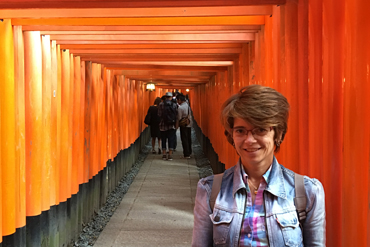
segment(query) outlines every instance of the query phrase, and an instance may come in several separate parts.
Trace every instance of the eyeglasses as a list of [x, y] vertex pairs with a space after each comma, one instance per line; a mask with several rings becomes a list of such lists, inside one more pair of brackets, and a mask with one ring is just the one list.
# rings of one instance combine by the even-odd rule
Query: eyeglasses
[[251, 130], [248, 130], [242, 127], [232, 128], [233, 136], [234, 137], [236, 137], [241, 138], [246, 136], [247, 134], [248, 136], [248, 132], [251, 132], [253, 136], [254, 137], [258, 136], [260, 137], [265, 136], [268, 132], [272, 130], [272, 127], [270, 127], [267, 129], [258, 127]]

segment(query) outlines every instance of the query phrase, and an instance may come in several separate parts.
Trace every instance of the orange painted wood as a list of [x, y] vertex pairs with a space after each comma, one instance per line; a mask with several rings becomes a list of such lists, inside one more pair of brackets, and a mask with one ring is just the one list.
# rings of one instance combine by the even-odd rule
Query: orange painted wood
[[101, 74], [101, 64], [93, 64], [93, 83], [94, 87], [93, 90], [95, 97], [95, 131], [96, 131], [94, 147], [94, 172], [93, 176], [94, 176], [100, 171], [101, 153], [101, 99], [101, 78], [100, 80]]
[[141, 124], [139, 121], [140, 117], [139, 106], [139, 97], [140, 81], [136, 80], [133, 80], [134, 86], [134, 90], [133, 94], [134, 98], [133, 106], [134, 114], [133, 129], [134, 131], [132, 137], [132, 143], [134, 143], [137, 137], [140, 135], [141, 131]]
[[76, 164], [73, 163], [73, 144], [74, 122], [74, 96], [75, 92], [74, 73], [74, 60], [73, 56], [74, 55], [69, 52], [69, 112], [68, 110], [69, 116], [68, 122], [69, 126], [68, 139], [68, 174], [68, 179], [70, 179], [70, 184], [68, 184], [67, 189], [67, 194], [69, 199], [72, 194], [72, 189], [77, 181], [76, 177], [77, 178], [76, 174], [77, 174]]
[[[298, 70], [298, 77], [297, 81], [301, 82], [297, 93], [299, 109], [298, 116], [299, 120], [299, 136], [301, 140], [308, 140], [309, 136], [309, 132], [307, 130], [309, 129], [308, 120], [309, 114], [308, 110], [309, 102], [309, 79], [308, 72], [309, 74], [308, 41], [308, 37], [309, 33], [308, 28], [308, 4], [304, 1], [299, 1], [297, 12], [298, 18]], [[309, 164], [308, 159], [303, 159], [303, 154], [307, 151], [309, 147], [308, 142], [301, 141], [299, 146], [300, 160], [299, 168], [296, 171], [302, 174], [308, 174], [309, 168]]]
[[57, 205], [58, 205], [60, 201], [61, 181], [60, 183], [61, 177], [61, 167], [63, 163], [62, 162], [62, 149], [62, 127], [63, 129], [62, 120], [62, 61], [61, 52], [62, 52], [59, 45], [56, 46], [57, 58], [56, 56], [57, 62], [57, 89], [56, 93], [57, 109], [57, 166], [55, 172], [56, 181], [58, 181], [58, 182], [55, 189]]
[[[309, 75], [308, 88], [309, 92], [308, 99], [308, 126], [323, 126], [323, 112], [322, 103], [324, 99], [322, 97], [322, 6], [322, 1], [310, 1], [308, 5], [309, 11], [309, 35], [308, 39], [309, 45], [308, 49], [309, 63]], [[322, 159], [323, 151], [322, 133], [318, 132], [313, 128], [308, 128], [308, 151], [310, 154], [308, 158], [309, 167], [307, 173], [315, 177], [323, 177], [322, 168], [324, 164]]]
[[221, 66], [213, 66], [215, 67], [207, 66], [175, 66], [167, 65], [169, 66], [157, 65], [144, 65], [146, 64], [138, 65], [134, 65], [125, 64], [121, 65], [110, 65], [108, 68], [115, 71], [124, 70], [134, 70], [138, 71], [143, 70], [168, 71], [176, 70], [183, 71], [190, 71], [197, 72], [199, 71], [204, 72], [214, 72], [225, 71], [227, 67]]
[[99, 70], [98, 64], [94, 63], [92, 63], [92, 69], [91, 67], [92, 72], [91, 77], [92, 75], [91, 94], [91, 109], [90, 132], [90, 162], [91, 172], [89, 178], [90, 180], [98, 171], [98, 151], [97, 153], [98, 145], [98, 129], [97, 131], [98, 122], [98, 74], [97, 74]]
[[[343, 104], [344, 56], [344, 47], [345, 32], [344, 27], [345, 21], [343, 17], [345, 14], [345, 0], [336, 1], [335, 3], [329, 0], [323, 1], [323, 23], [322, 27], [323, 37], [323, 51], [322, 56], [323, 62], [322, 87], [323, 106], [323, 129], [327, 131], [323, 131], [323, 159], [324, 163], [323, 172], [323, 184], [326, 190], [326, 205], [329, 210], [327, 212], [327, 228], [332, 230], [327, 235], [327, 242], [334, 246], [341, 246], [342, 239], [337, 236], [343, 236], [347, 231], [343, 231], [342, 227], [349, 227], [346, 225], [342, 225], [342, 218], [347, 212], [342, 213], [342, 207], [343, 193], [338, 194], [338, 188], [342, 188], [343, 164]], [[343, 186], [350, 186], [349, 184]]]
[[103, 80], [101, 81], [102, 87], [102, 120], [101, 118], [102, 124], [102, 137], [101, 154], [102, 152], [101, 159], [101, 164], [100, 168], [101, 170], [105, 168], [106, 167], [106, 163], [108, 159], [107, 150], [107, 133], [108, 135], [107, 128], [107, 113], [106, 109], [107, 101], [107, 71], [106, 69], [103, 65], [101, 70], [102, 72], [101, 79]]
[[300, 158], [299, 147], [296, 143], [296, 137], [299, 137], [299, 130], [301, 124], [299, 120], [299, 110], [298, 93], [301, 82], [298, 86], [298, 51], [298, 18], [297, 13], [298, 9], [296, 4], [292, 1], [288, 1], [286, 5], [280, 8], [285, 8], [285, 74], [285, 78], [287, 82], [281, 91], [288, 100], [290, 107], [288, 126], [289, 126], [289, 132], [286, 136], [283, 144], [286, 148], [284, 150], [287, 154], [284, 161], [279, 161], [292, 170], [298, 171]]
[[[123, 87], [124, 93], [124, 103], [125, 107], [123, 109], [123, 113], [124, 121], [125, 123], [129, 123], [130, 121], [129, 122], [130, 117], [129, 112], [130, 107], [129, 106], [129, 84], [129, 79], [126, 77], [124, 77], [124, 83]], [[128, 148], [129, 146], [129, 126], [130, 125], [126, 124], [124, 126], [123, 132], [124, 138], [124, 148]]]
[[60, 158], [60, 172], [59, 201], [64, 202], [70, 197], [71, 187], [71, 149], [70, 151], [71, 143], [71, 119], [70, 106], [71, 102], [70, 97], [73, 97], [70, 81], [71, 80], [70, 73], [70, 55], [68, 50], [61, 50], [61, 121]]
[[118, 127], [118, 113], [117, 115], [118, 107], [118, 98], [119, 90], [118, 86], [119, 76], [114, 76], [113, 85], [113, 89], [112, 108], [112, 112], [113, 130], [112, 134], [113, 136], [112, 153], [113, 157], [115, 157], [118, 151], [118, 134], [119, 136]]
[[272, 36], [273, 34], [273, 18], [269, 16], [265, 16], [265, 24], [264, 29], [265, 27], [264, 33], [265, 33], [264, 37], [265, 47], [265, 53], [264, 51], [265, 57], [264, 61], [265, 69], [265, 73], [264, 78], [265, 76], [264, 84], [267, 86], [273, 87], [274, 85], [273, 76], [274, 70], [270, 68], [273, 68], [273, 60], [268, 58], [272, 58], [272, 54], [273, 40]]
[[51, 120], [50, 127], [51, 141], [50, 145], [51, 155], [50, 183], [50, 205], [55, 205], [59, 203], [58, 190], [59, 192], [59, 162], [57, 154], [58, 154], [58, 144], [57, 146], [58, 140], [58, 100], [61, 97], [58, 98], [58, 53], [60, 53], [55, 41], [51, 41], [51, 76], [50, 85], [51, 83]]
[[16, 200], [15, 196], [19, 193], [16, 192], [16, 169], [15, 165], [16, 153], [16, 137], [15, 133], [16, 129], [16, 117], [15, 113], [16, 101], [15, 92], [16, 92], [14, 79], [15, 75], [14, 66], [14, 47], [13, 32], [10, 20], [5, 19], [0, 24], [0, 55], [1, 53], [0, 62], [2, 65], [0, 71], [0, 100], [1, 116], [2, 114], [0, 129], [1, 135], [1, 153], [0, 157], [1, 161], [1, 186], [2, 190], [1, 194], [2, 198], [1, 202], [2, 206], [1, 216], [2, 220], [2, 235], [9, 235], [15, 233], [16, 217], [16, 210], [15, 206]]
[[216, 17], [164, 17], [142, 18], [70, 18], [66, 18], [28, 19], [16, 18], [12, 19], [12, 25], [79, 25], [93, 26], [106, 25], [111, 25], [115, 26], [122, 25], [150, 26], [163, 25], [171, 26], [178, 25], [248, 25], [264, 25], [264, 16], [218, 16]]
[[[2, 203], [0, 203], [1, 216], [0, 219], [0, 231], [2, 232], [2, 221], [3, 223], [2, 216]], [[2, 168], [1, 170], [2, 165], [1, 156], [1, 151], [0, 153], [0, 176], [2, 176], [2, 170], [1, 172]], [[3, 196], [2, 198], [2, 183], [0, 183], [0, 199], [2, 200]], [[1, 104], [0, 106], [0, 120], [1, 118]], [[1, 234], [0, 238], [0, 242], [2, 242], [2, 234]], [[0, 140], [0, 147], [1, 149], [2, 144]], [[0, 139], [1, 141], [1, 130], [0, 132]], [[1, 128], [1, 120], [0, 122], [0, 130]]]
[[[80, 50], [87, 49], [87, 50], [94, 49], [128, 49], [126, 50], [133, 49], [233, 49], [242, 48], [242, 45], [237, 43], [231, 43], [221, 44], [223, 43], [207, 44], [195, 43], [193, 44], [110, 44], [112, 45], [106, 44], [83, 44], [65, 45], [61, 45], [61, 48], [67, 48], [71, 50], [76, 49], [82, 49]], [[136, 33], [138, 32], [133, 32]]]
[[123, 108], [125, 107], [124, 100], [124, 90], [123, 86], [124, 82], [124, 76], [120, 76], [119, 78], [118, 85], [119, 83], [118, 89], [119, 87], [118, 106], [118, 115], [119, 137], [119, 141], [118, 152], [124, 149], [124, 144], [123, 127], [125, 123], [123, 120]]
[[[49, 30], [39, 31], [43, 35], [136, 35], [148, 35], [159, 34], [163, 35], [174, 34], [178, 35], [191, 34], [221, 34], [225, 35], [230, 34], [241, 34], [254, 33], [258, 32], [261, 28], [255, 29], [257, 28], [245, 29], [238, 29], [230, 28], [222, 30], [217, 30], [210, 28], [210, 30], [199, 30], [195, 28], [187, 30], [158, 30], [154, 25], [151, 30], [76, 30], [72, 27], [68, 30], [64, 30], [64, 25], [62, 30]], [[128, 44], [122, 44], [123, 46]], [[241, 44], [235, 44], [239, 46]]]
[[210, 39], [214, 42], [222, 41], [233, 42], [244, 42], [251, 41], [255, 39], [255, 34], [251, 32], [247, 32], [243, 33], [227, 33], [223, 34], [218, 33], [204, 34], [195, 33], [195, 34], [190, 33], [184, 34], [141, 34], [138, 40], [138, 35], [134, 34], [130, 34], [100, 35], [92, 35], [88, 34], [84, 35], [72, 35], [61, 34], [51, 35], [51, 39], [57, 40], [58, 42], [62, 43], [62, 41], [71, 41], [75, 42], [82, 41], [84, 42], [89, 41], [99, 41], [108, 42], [121, 41], [118, 43], [131, 43], [129, 42], [138, 43], [148, 41], [157, 41], [164, 42], [169, 41], [169, 43], [173, 41], [177, 42], [182, 41], [202, 42], [202, 41], [207, 43]]
[[106, 107], [107, 115], [106, 119], [107, 129], [107, 153], [108, 159], [113, 160], [112, 149], [112, 135], [113, 127], [112, 123], [113, 117], [112, 107], [113, 87], [112, 83], [114, 79], [113, 74], [111, 70], [107, 70], [107, 102]]
[[85, 98], [84, 121], [84, 137], [85, 141], [84, 148], [84, 167], [86, 174], [84, 178], [84, 182], [88, 182], [88, 181], [92, 176], [91, 174], [93, 173], [91, 163], [91, 152], [92, 154], [91, 147], [91, 124], [92, 118], [91, 120], [92, 108], [92, 62], [84, 62], [85, 64]]
[[3, 8], [49, 8], [86, 8], [87, 5], [91, 8], [144, 8], [167, 7], [202, 7], [225, 6], [243, 6], [248, 5], [285, 4], [286, 0], [230, 0], [226, 2], [222, 0], [213, 0], [191, 1], [170, 1], [166, 0], [158, 1], [147, 1], [143, 0], [139, 1], [125, 1], [121, 2], [113, 1], [98, 1], [84, 0], [74, 1], [64, 0], [60, 1], [50, 0], [48, 1], [32, 0], [26, 2], [23, 0], [14, 0], [10, 2], [1, 2], [0, 7]]
[[[368, 20], [368, 10], [370, 7], [370, 1], [357, 1], [345, 2], [345, 10], [346, 14], [344, 26], [346, 33], [345, 37], [344, 68], [344, 80], [343, 87], [344, 94], [343, 129], [343, 184], [342, 231], [349, 234], [343, 236], [342, 246], [354, 245], [355, 246], [370, 246], [369, 232], [370, 230], [369, 195], [369, 175], [368, 171], [369, 145], [369, 125], [370, 117], [367, 113], [370, 103], [368, 95], [370, 83], [370, 49], [368, 45], [370, 41], [370, 24]], [[347, 229], [348, 225], [352, 229]]]
[[80, 167], [84, 165], [81, 163], [81, 159], [80, 157], [82, 154], [80, 145], [82, 144], [80, 139], [83, 134], [81, 131], [80, 124], [82, 124], [81, 119], [80, 107], [81, 101], [81, 71], [80, 57], [76, 56], [72, 58], [74, 59], [73, 68], [73, 85], [74, 89], [73, 96], [74, 97], [73, 104], [73, 114], [72, 150], [72, 189], [71, 193], [76, 194], [79, 189], [79, 181], [83, 179], [79, 178], [82, 176]]
[[160, 49], [154, 48], [156, 49], [95, 49], [91, 50], [83, 49], [71, 49], [70, 51], [76, 54], [82, 55], [95, 54], [133, 54], [131, 53], [138, 54], [239, 54], [242, 50], [239, 48], [215, 49], [200, 48], [198, 49]]
[[237, 31], [256, 30], [260, 30], [260, 25], [226, 25], [228, 26], [220, 25], [211, 25], [213, 26], [205, 25], [199, 25], [195, 26], [191, 25], [171, 26], [166, 25], [158, 26], [138, 26], [134, 25], [126, 26], [101, 26], [65, 25], [62, 26], [58, 25], [28, 25], [23, 27], [23, 31], [39, 31], [43, 32], [54, 31], [117, 31], [133, 31], [137, 32], [160, 31], [158, 32], [167, 31], [173, 31], [177, 32], [186, 31], [221, 31], [232, 30]]
[[39, 17], [48, 18], [85, 18], [108, 17], [159, 17], [198, 16], [235, 16], [258, 15], [272, 15], [272, 5], [261, 5], [259, 6], [233, 6], [211, 7], [183, 7], [161, 8], [81, 8], [75, 9], [71, 8], [61, 9], [48, 9], [44, 8], [40, 9], [4, 9], [0, 10], [0, 15], [4, 18], [41, 18]]
[[101, 120], [100, 118], [101, 124], [101, 144], [102, 144], [100, 148], [101, 155], [100, 162], [100, 169], [99, 171], [103, 169], [105, 167], [107, 159], [106, 158], [106, 141], [105, 122], [105, 107], [106, 101], [105, 103], [106, 93], [106, 83], [105, 72], [106, 70], [104, 65], [101, 65], [100, 83], [101, 89], [101, 97], [100, 95], [101, 101], [100, 100], [101, 107]]
[[[104, 45], [127, 44], [181, 44], [185, 43], [196, 44], [226, 44], [230, 42], [236, 44], [241, 43], [239, 42], [244, 42], [244, 40], [239, 40], [234, 38], [234, 39], [230, 41], [225, 37], [221, 36], [219, 40], [208, 40], [204, 39], [204, 40], [198, 38], [197, 40], [177, 40], [171, 39], [173, 40], [165, 39], [162, 40], [158, 39], [134, 40], [122, 40], [118, 39], [108, 40], [75, 40], [71, 39], [67, 40], [62, 39], [58, 41], [58, 44], [65, 45], [70, 45], [91, 44]], [[256, 39], [254, 33], [249, 33], [248, 35], [252, 40], [246, 40], [245, 43]], [[199, 38], [205, 38], [204, 37]]]
[[25, 180], [26, 176], [26, 165], [25, 142], [25, 91], [24, 68], [24, 46], [22, 28], [21, 26], [13, 26], [14, 44], [14, 72], [15, 94], [15, 147], [16, 147], [15, 152], [15, 167], [16, 171], [15, 176], [16, 184], [15, 195], [16, 203], [15, 201], [16, 221], [15, 228], [23, 227], [26, 223], [26, 184]]
[[42, 119], [42, 64], [41, 41], [39, 32], [24, 32], [25, 66], [25, 102], [26, 140], [26, 216], [35, 216], [41, 214], [41, 205], [42, 199], [41, 188], [43, 176], [42, 171], [42, 160], [43, 156], [42, 145], [43, 128]]
[[52, 139], [55, 137], [51, 135], [51, 99], [52, 95], [51, 88], [51, 51], [50, 36], [46, 35], [41, 35], [42, 61], [42, 124], [43, 128], [42, 145], [42, 150], [43, 154], [42, 161], [42, 176], [41, 195], [42, 199], [41, 206], [42, 211], [50, 210], [50, 194], [51, 186], [50, 188], [51, 178], [51, 172], [53, 164], [51, 162], [51, 154], [52, 152], [51, 147]]
[[80, 61], [80, 83], [81, 81], [80, 90], [80, 137], [79, 144], [80, 150], [78, 175], [79, 183], [80, 184], [84, 183], [88, 181], [88, 170], [85, 166], [85, 125], [84, 127], [85, 121], [85, 88], [85, 68], [86, 66], [84, 61]]

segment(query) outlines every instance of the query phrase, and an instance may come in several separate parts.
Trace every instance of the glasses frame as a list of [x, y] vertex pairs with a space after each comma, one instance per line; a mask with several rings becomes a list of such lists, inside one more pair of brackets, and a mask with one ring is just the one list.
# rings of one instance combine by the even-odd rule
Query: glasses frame
[[[256, 138], [265, 136], [268, 132], [269, 132], [274, 128], [271, 126], [267, 128], [262, 128], [263, 129], [267, 130], [266, 134], [262, 135], [259, 135], [253, 132], [253, 131], [257, 129], [262, 129], [260, 128], [262, 127], [257, 127], [252, 129], [248, 129], [250, 130], [244, 128], [242, 129], [246, 130], [245, 136], [248, 136], [249, 132], [251, 132], [253, 137]], [[234, 130], [235, 128], [230, 129], [232, 130], [232, 135], [234, 139]], [[239, 136], [240, 139], [243, 136]]]

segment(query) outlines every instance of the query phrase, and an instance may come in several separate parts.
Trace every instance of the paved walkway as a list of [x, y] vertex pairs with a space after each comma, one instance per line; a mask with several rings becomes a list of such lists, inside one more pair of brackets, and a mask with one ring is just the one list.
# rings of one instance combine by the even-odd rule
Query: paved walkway
[[199, 177], [194, 157], [187, 159], [180, 158], [183, 154], [179, 131], [177, 131], [177, 150], [173, 155], [173, 161], [168, 161], [162, 160], [162, 155], [156, 154], [149, 154], [143, 164], [137, 176], [124, 197], [121, 203], [97, 240], [94, 247], [115, 247], [128, 246], [126, 247], [151, 246], [171, 247], [180, 246], [191, 246], [193, 222], [193, 210], [197, 184]]

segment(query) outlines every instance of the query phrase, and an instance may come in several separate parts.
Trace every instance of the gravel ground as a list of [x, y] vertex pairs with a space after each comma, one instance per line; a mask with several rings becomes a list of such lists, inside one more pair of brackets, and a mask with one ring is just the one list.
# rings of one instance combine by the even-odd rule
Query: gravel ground
[[202, 148], [196, 136], [194, 129], [192, 129], [192, 144], [193, 156], [195, 157], [197, 168], [198, 166], [199, 177], [202, 178], [209, 176], [213, 174], [212, 168], [211, 168], [209, 159], [207, 158], [203, 152]]
[[[107, 201], [102, 208], [98, 211], [90, 222], [85, 226], [80, 234], [79, 238], [75, 241], [73, 246], [78, 247], [89, 247], [93, 246], [95, 242], [112, 216], [138, 173], [140, 169], [151, 149], [151, 141], [149, 141], [143, 148], [140, 153], [138, 159], [131, 169], [121, 180], [118, 185], [107, 197]], [[198, 166], [199, 177], [202, 178], [213, 174], [208, 158], [204, 154], [200, 145], [196, 137], [195, 131], [192, 128], [192, 134], [193, 156], [195, 157], [197, 168]]]
[[131, 184], [134, 180], [140, 169], [151, 148], [151, 144], [149, 143], [144, 146], [139, 155], [138, 159], [130, 170], [121, 180], [118, 185], [108, 196], [107, 201], [101, 209], [95, 214], [93, 218], [83, 229], [77, 241], [75, 241], [74, 246], [83, 247], [93, 246], [99, 235], [103, 230], [106, 225], [109, 221], [114, 212], [119, 205], [122, 199], [128, 190]]

